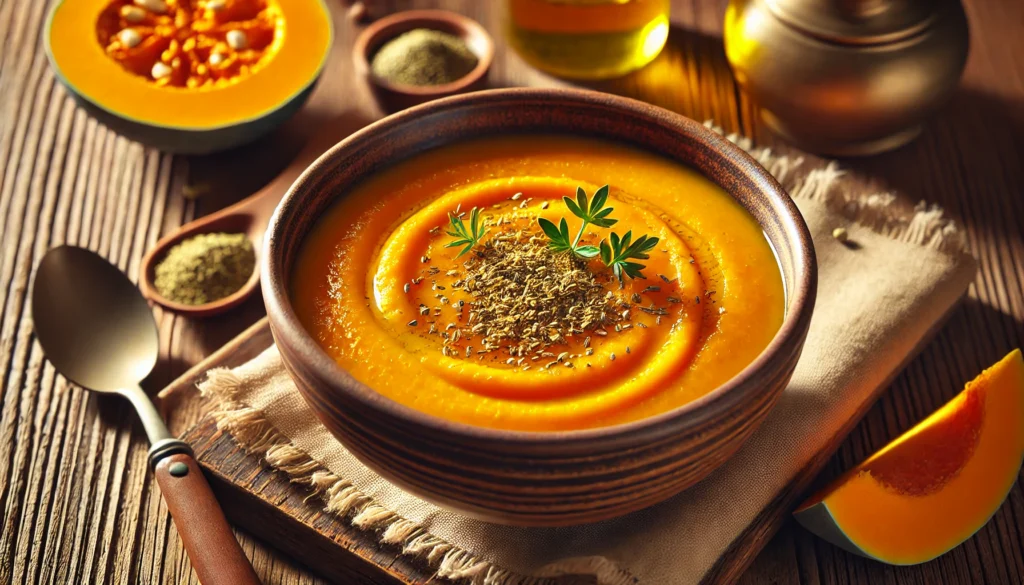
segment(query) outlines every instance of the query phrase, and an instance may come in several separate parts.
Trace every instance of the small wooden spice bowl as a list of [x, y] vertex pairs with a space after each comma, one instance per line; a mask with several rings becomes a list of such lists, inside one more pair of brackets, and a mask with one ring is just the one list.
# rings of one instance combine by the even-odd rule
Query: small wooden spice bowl
[[[251, 214], [235, 212], [240, 205], [237, 204], [219, 212], [195, 221], [161, 239], [143, 258], [138, 284], [140, 290], [144, 297], [177, 314], [193, 318], [211, 317], [227, 311], [243, 303], [259, 285], [260, 275], [259, 266], [260, 244], [271, 209], [264, 210], [262, 216], [254, 218]], [[240, 289], [224, 298], [214, 300], [201, 305], [190, 305], [177, 302], [163, 296], [156, 288], [156, 267], [173, 247], [195, 236], [209, 233], [243, 233], [252, 240], [256, 249], [257, 263], [251, 275]]]
[[[272, 330], [279, 352], [300, 394], [330, 432], [371, 469], [407, 491], [460, 512], [498, 523], [540, 526], [581, 524], [616, 517], [657, 503], [693, 485], [732, 456], [768, 415], [793, 373], [807, 333], [816, 295], [817, 271], [813, 244], [801, 214], [779, 183], [745, 151], [699, 123], [650, 104], [592, 91], [517, 88], [485, 91], [438, 100], [387, 117], [348, 137], [318, 159], [292, 186], [270, 221], [261, 259], [262, 287]], [[444, 420], [404, 406], [372, 390], [337, 364], [302, 326], [290, 297], [290, 275], [301, 245], [327, 207], [356, 184], [395, 163], [438, 146], [503, 133], [561, 133], [595, 137], [633, 145], [692, 167], [723, 188], [758, 221], [776, 252], [786, 291], [786, 314], [781, 327], [766, 349], [734, 378], [704, 396], [671, 411], [625, 424], [565, 432], [529, 432], [491, 429]]]
[[[393, 112], [439, 98], [486, 88], [486, 78], [492, 62], [494, 53], [494, 43], [487, 31], [475, 21], [463, 15], [443, 10], [414, 10], [397, 13], [377, 21], [365, 29], [357, 39], [352, 52], [355, 70], [358, 76], [366, 80], [379, 104], [387, 111]], [[386, 42], [406, 32], [420, 28], [441, 31], [461, 38], [478, 59], [476, 67], [462, 78], [447, 84], [427, 86], [416, 86], [391, 82], [373, 75], [370, 63], [377, 50]]]

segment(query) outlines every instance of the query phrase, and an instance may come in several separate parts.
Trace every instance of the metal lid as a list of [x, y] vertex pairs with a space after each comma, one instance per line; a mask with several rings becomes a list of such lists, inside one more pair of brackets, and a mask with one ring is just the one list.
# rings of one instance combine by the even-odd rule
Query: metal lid
[[931, 0], [764, 0], [769, 9], [782, 21], [808, 34], [827, 41], [846, 44], [865, 45], [892, 42], [916, 34], [928, 26], [944, 3]]

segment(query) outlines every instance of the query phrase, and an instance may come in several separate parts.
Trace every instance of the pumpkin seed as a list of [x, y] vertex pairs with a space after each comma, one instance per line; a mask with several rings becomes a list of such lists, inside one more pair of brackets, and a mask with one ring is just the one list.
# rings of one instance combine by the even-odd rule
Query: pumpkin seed
[[231, 48], [237, 50], [243, 50], [248, 48], [248, 40], [247, 36], [243, 31], [237, 30], [232, 30], [227, 32], [226, 37], [226, 41]]
[[166, 64], [162, 62], [156, 62], [151, 69], [151, 73], [152, 77], [156, 80], [162, 79], [168, 77], [173, 71], [171, 67]]
[[118, 34], [118, 38], [122, 45], [127, 48], [133, 48], [140, 44], [142, 40], [141, 36], [136, 30], [129, 28], [121, 30]]
[[126, 5], [121, 7], [120, 12], [121, 17], [128, 22], [133, 23], [141, 23], [145, 18], [145, 12], [141, 9], [135, 6]]
[[168, 5], [162, 0], [134, 0], [135, 5], [146, 9], [153, 13], [164, 14], [168, 12]]
[[[224, 62], [225, 56], [221, 53], [215, 52], [210, 54], [209, 58], [209, 62], [211, 66], [217, 66]], [[408, 292], [408, 284], [406, 284], [406, 292]]]

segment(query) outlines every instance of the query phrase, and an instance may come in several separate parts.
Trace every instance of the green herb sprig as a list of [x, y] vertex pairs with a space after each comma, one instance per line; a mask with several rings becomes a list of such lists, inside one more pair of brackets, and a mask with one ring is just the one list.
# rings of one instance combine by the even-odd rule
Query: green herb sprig
[[587, 226], [592, 224], [604, 228], [609, 228], [619, 221], [609, 216], [615, 208], [605, 207], [609, 193], [609, 185], [598, 188], [592, 199], [588, 199], [586, 192], [582, 187], [577, 187], [576, 197], [575, 201], [567, 196], [562, 199], [572, 214], [581, 219], [582, 223], [575, 237], [571, 239], [566, 219], [562, 218], [557, 226], [551, 221], [545, 218], [538, 219], [538, 223], [549, 239], [548, 246], [555, 253], [570, 252], [584, 259], [589, 259], [600, 255], [604, 264], [611, 269], [622, 285], [626, 276], [633, 278], [646, 278], [641, 271], [646, 265], [634, 261], [649, 259], [649, 253], [659, 242], [659, 238], [643, 235], [633, 242], [631, 230], [621, 237], [613, 231], [608, 240], [601, 239], [600, 246], [580, 246], [579, 242]]
[[558, 253], [567, 252], [574, 249], [570, 239], [570, 235], [568, 225], [564, 217], [562, 218], [558, 226], [546, 218], [539, 218], [538, 223], [549, 239], [548, 246], [551, 251]]
[[619, 221], [608, 217], [614, 209], [604, 207], [609, 193], [609, 186], [605, 185], [597, 190], [590, 201], [583, 187], [577, 186], [576, 201], [567, 196], [563, 197], [564, 203], [575, 216], [582, 219], [582, 223], [575, 237], [570, 242], [567, 221], [563, 218], [557, 228], [553, 222], [541, 217], [538, 222], [545, 233], [550, 238], [549, 247], [556, 252], [572, 251], [576, 256], [588, 259], [598, 256], [599, 250], [596, 246], [579, 246], [579, 242], [587, 226], [591, 224], [606, 228], [610, 227]]
[[449, 236], [457, 239], [445, 245], [446, 248], [461, 246], [465, 246], [456, 257], [459, 257], [466, 253], [478, 243], [488, 231], [480, 220], [478, 208], [474, 207], [470, 213], [470, 225], [467, 227], [461, 217], [450, 211], [448, 215], [451, 229], [446, 232]]
[[605, 265], [611, 267], [615, 276], [619, 279], [620, 284], [624, 282], [623, 275], [633, 278], [646, 278], [641, 271], [647, 266], [631, 260], [639, 259], [644, 260], [649, 258], [649, 253], [657, 244], [660, 238], [643, 235], [636, 240], [631, 242], [632, 235], [631, 231], [627, 231], [625, 235], [620, 238], [617, 233], [612, 232], [609, 239], [600, 241], [600, 254]]

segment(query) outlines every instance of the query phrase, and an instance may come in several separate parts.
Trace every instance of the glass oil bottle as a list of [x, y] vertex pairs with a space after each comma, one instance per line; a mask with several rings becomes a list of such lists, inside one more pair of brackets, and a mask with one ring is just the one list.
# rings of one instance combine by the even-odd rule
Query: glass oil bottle
[[568, 79], [593, 80], [617, 77], [647, 65], [660, 53], [668, 37], [670, 0], [507, 0], [507, 32], [511, 43], [521, 57], [533, 66], [551, 74]]

